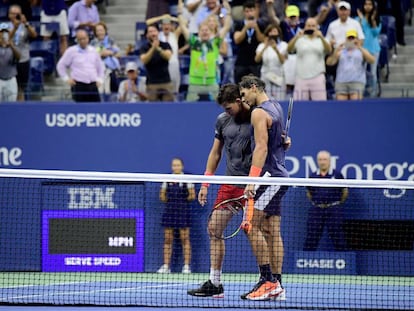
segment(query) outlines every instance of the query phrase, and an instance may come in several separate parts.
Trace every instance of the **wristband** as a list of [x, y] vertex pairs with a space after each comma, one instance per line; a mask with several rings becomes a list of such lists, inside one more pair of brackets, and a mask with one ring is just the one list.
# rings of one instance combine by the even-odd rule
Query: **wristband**
[[[204, 174], [206, 176], [213, 176], [214, 174], [208, 171], [205, 171]], [[209, 187], [209, 183], [202, 183], [203, 188], [204, 187], [208, 187], [207, 188]]]
[[250, 169], [249, 176], [252, 177], [259, 177], [262, 170], [263, 169], [256, 166], [252, 165]]

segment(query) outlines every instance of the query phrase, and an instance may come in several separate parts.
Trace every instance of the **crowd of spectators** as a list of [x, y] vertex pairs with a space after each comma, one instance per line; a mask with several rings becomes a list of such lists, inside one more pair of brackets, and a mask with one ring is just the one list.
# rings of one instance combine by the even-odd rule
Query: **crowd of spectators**
[[[379, 96], [378, 84], [379, 80], [378, 62], [381, 48], [379, 36], [382, 30], [381, 15], [393, 15], [396, 19], [398, 44], [405, 45], [403, 26], [404, 16], [402, 11], [396, 9], [394, 4], [384, 5], [385, 1], [363, 0], [346, 1], [332, 0], [287, 1], [275, 0], [218, 1], [213, 0], [183, 0], [178, 1], [158, 1], [159, 5], [149, 7], [146, 17], [176, 15], [180, 21], [176, 29], [188, 28], [189, 35], [184, 36], [182, 46], [200, 33], [198, 27], [209, 19], [215, 19], [221, 29], [226, 29], [227, 34], [224, 40], [231, 52], [218, 52], [214, 60], [216, 66], [207, 66], [212, 70], [217, 67], [215, 87], [227, 82], [239, 82], [244, 74], [255, 74], [266, 82], [267, 92], [276, 98], [282, 100], [292, 96], [297, 100], [357, 99]], [[188, 89], [179, 88], [190, 101], [214, 99], [216, 94], [215, 88], [204, 89], [194, 87], [194, 83], [187, 83]], [[196, 54], [187, 50], [180, 50], [179, 61], [189, 59], [190, 77], [194, 77], [194, 65], [203, 61], [203, 53]], [[212, 48], [217, 39], [217, 32], [209, 34]], [[197, 85], [202, 86], [201, 81], [208, 77], [200, 70]], [[202, 52], [203, 43], [195, 48]], [[227, 61], [232, 67], [222, 65]], [[232, 26], [227, 30], [229, 21]], [[223, 75], [231, 70], [231, 74]]]
[[[75, 93], [80, 91], [76, 83], [91, 84], [85, 91], [98, 89], [99, 97], [94, 96], [96, 101], [116, 100], [130, 102], [137, 101], [214, 100], [220, 85], [231, 82], [239, 82], [242, 76], [249, 74], [256, 75], [266, 82], [266, 92], [281, 101], [291, 96], [298, 100], [355, 99], [378, 96], [378, 66], [380, 51], [379, 37], [382, 30], [381, 15], [394, 15], [396, 22], [396, 40], [401, 45], [405, 45], [404, 32], [404, 12], [391, 1], [357, 0], [342, 1], [332, 0], [287, 1], [283, 0], [200, 0], [152, 1], [148, 6], [145, 36], [136, 41], [132, 49], [121, 51], [106, 24], [102, 22], [96, 4], [99, 0], [79, 0], [75, 1], [59, 0], [0, 0], [0, 7], [7, 7], [7, 16], [3, 17], [1, 47], [10, 58], [0, 70], [0, 101], [23, 101], [28, 98], [27, 89], [30, 78], [31, 42], [35, 40], [56, 41], [58, 46], [55, 69], [62, 79], [69, 81], [75, 101], [83, 101]], [[70, 66], [61, 64], [69, 52], [75, 58], [85, 52], [98, 55], [103, 65], [103, 74], [97, 66], [91, 81], [89, 67], [77, 62]], [[136, 55], [136, 67], [130, 64], [128, 68], [122, 58]], [[79, 29], [86, 33], [87, 41], [84, 47], [79, 41]], [[130, 84], [121, 83], [122, 79], [130, 80]], [[127, 95], [132, 90], [136, 92], [134, 96]], [[72, 77], [74, 71], [78, 77]]]

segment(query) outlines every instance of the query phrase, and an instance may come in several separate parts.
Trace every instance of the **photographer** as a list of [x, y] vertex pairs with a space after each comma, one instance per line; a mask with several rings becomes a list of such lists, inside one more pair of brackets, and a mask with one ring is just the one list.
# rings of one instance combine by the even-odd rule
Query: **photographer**
[[297, 57], [296, 71], [294, 91], [294, 99], [299, 100], [327, 100], [325, 72], [325, 55], [331, 54], [331, 47], [328, 41], [323, 36], [323, 35], [319, 29], [315, 18], [308, 18], [305, 23], [304, 30], [299, 31], [293, 39], [288, 42], [288, 53], [296, 53]]
[[9, 25], [10, 33], [10, 37], [21, 54], [21, 56], [17, 65], [17, 72], [18, 94], [18, 101], [25, 101], [25, 93], [29, 78], [30, 66], [30, 39], [37, 37], [37, 33], [35, 29], [28, 21], [26, 17], [22, 12], [21, 6], [16, 5], [10, 5], [8, 16], [10, 21]]
[[335, 50], [327, 59], [327, 65], [334, 65], [338, 64], [336, 74], [335, 86], [336, 98], [338, 100], [355, 100], [362, 99], [366, 82], [366, 62], [371, 64], [375, 62], [375, 57], [362, 47], [362, 42], [358, 38], [358, 34], [355, 29], [351, 29], [346, 32], [346, 41], [338, 46]]
[[263, 42], [265, 37], [263, 33], [264, 32], [265, 24], [261, 19], [257, 19], [258, 15], [258, 11], [256, 7], [255, 1], [246, 1], [243, 6], [244, 20], [235, 23], [233, 40], [238, 49], [234, 70], [235, 82], [238, 83], [244, 75], [252, 74], [256, 76], [260, 76], [260, 64], [256, 63], [255, 60], [256, 49], [260, 42]]
[[0, 23], [0, 55], [3, 55], [0, 58], [0, 102], [11, 102], [17, 100], [17, 87], [16, 76], [17, 74], [16, 63], [20, 57], [20, 53], [15, 46], [9, 35], [9, 29], [7, 23]]
[[287, 43], [281, 39], [281, 30], [279, 26], [275, 24], [271, 24], [266, 27], [264, 33], [266, 37], [264, 41], [257, 46], [255, 60], [258, 63], [262, 63], [261, 70], [261, 74], [260, 78], [266, 83], [266, 93], [273, 97], [281, 100], [285, 99], [286, 93], [286, 87], [284, 75], [283, 65], [287, 57]]

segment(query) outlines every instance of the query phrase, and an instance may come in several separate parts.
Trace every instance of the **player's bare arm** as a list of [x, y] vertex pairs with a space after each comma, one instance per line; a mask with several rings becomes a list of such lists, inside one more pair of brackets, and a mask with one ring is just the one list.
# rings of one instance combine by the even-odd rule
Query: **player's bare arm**
[[[253, 151], [252, 162], [252, 167], [259, 168], [261, 169], [264, 165], [267, 155], [268, 150], [267, 146], [268, 140], [268, 134], [269, 120], [270, 122], [268, 114], [264, 110], [260, 109], [256, 109], [252, 112], [251, 119], [251, 123], [254, 130], [255, 147]], [[245, 195], [249, 198], [254, 197], [255, 193], [255, 185], [250, 184], [245, 187]]]
[[[216, 138], [215, 138], [211, 149], [208, 158], [206, 168], [206, 172], [213, 174], [216, 170], [220, 162], [222, 154], [223, 146], [223, 142]], [[208, 184], [203, 184], [200, 189], [198, 195], [198, 200], [200, 204], [200, 205], [204, 206], [207, 202]]]

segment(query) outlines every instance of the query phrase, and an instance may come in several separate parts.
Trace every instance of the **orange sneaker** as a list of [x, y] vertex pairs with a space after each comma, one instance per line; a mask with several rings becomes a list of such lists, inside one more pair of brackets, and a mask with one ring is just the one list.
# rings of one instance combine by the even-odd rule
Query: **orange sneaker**
[[246, 297], [246, 299], [250, 300], [263, 301], [273, 299], [283, 292], [283, 288], [280, 285], [278, 281], [274, 282], [261, 280], [255, 287]]

